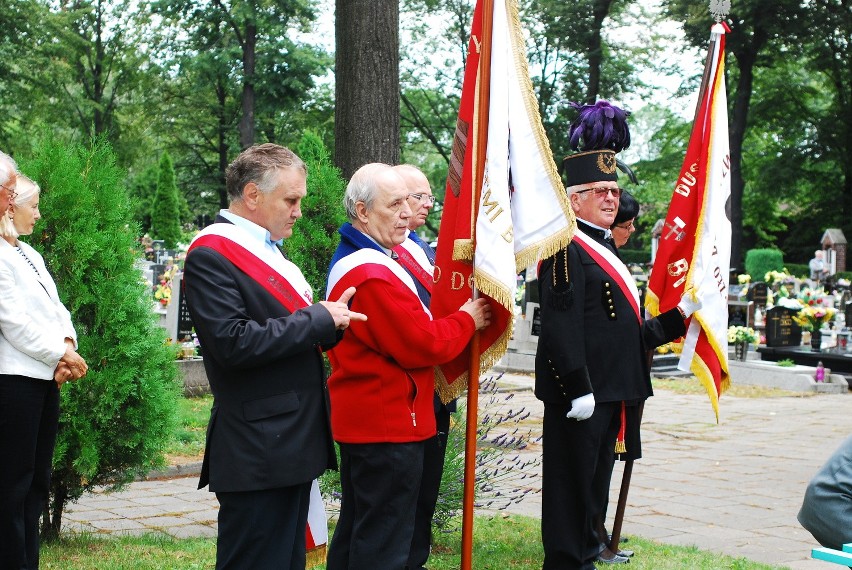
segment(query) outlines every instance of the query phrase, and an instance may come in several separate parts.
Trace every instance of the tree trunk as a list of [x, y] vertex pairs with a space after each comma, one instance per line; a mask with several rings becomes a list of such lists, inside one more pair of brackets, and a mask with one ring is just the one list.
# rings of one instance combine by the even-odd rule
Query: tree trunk
[[242, 118], [239, 127], [241, 148], [246, 149], [255, 143], [255, 94], [254, 90], [256, 59], [257, 26], [255, 21], [249, 20], [246, 25], [245, 39], [242, 46], [243, 66]]
[[[43, 512], [41, 534], [41, 539], [46, 542], [58, 540], [60, 535], [63, 510], [68, 500], [68, 489], [64, 485], [51, 483], [51, 496], [46, 504]], [[52, 476], [55, 480], [62, 480], [61, 476], [54, 472]]]
[[601, 68], [603, 59], [601, 30], [603, 23], [609, 12], [613, 0], [596, 0], [593, 4], [592, 25], [590, 30], [588, 30], [589, 36], [587, 45], [588, 61], [588, 75], [589, 81], [587, 89], [586, 100], [586, 104], [594, 104], [600, 92]]
[[733, 104], [729, 135], [731, 166], [731, 191], [730, 204], [731, 226], [731, 250], [730, 267], [744, 273], [744, 256], [742, 251], [743, 229], [742, 201], [745, 183], [742, 171], [742, 148], [746, 130], [753, 84], [756, 57], [766, 42], [766, 32], [757, 26], [754, 31], [751, 43], [734, 53], [739, 71], [739, 78]]
[[336, 0], [335, 24], [336, 28], [335, 111], [335, 144], [334, 161], [347, 179], [362, 165], [372, 162], [395, 164], [399, 161], [400, 149], [399, 41], [399, 0]]
[[217, 176], [219, 183], [217, 190], [219, 197], [219, 203], [220, 209], [227, 209], [230, 201], [227, 193], [225, 172], [229, 162], [227, 133], [230, 127], [230, 121], [226, 118], [227, 111], [226, 107], [227, 101], [227, 85], [223, 84], [220, 77], [220, 82], [217, 86], [218, 119], [217, 140], [218, 169]]

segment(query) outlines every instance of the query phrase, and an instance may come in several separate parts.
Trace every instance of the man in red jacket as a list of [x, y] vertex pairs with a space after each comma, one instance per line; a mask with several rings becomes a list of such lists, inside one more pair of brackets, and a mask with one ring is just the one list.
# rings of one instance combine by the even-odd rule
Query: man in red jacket
[[328, 552], [327, 570], [401, 569], [406, 565], [414, 527], [414, 515], [422, 473], [425, 442], [437, 434], [433, 408], [434, 366], [451, 360], [463, 350], [476, 330], [487, 326], [491, 312], [485, 300], [470, 301], [446, 318], [434, 320], [418, 295], [413, 276], [394, 259], [393, 248], [406, 240], [411, 213], [405, 181], [387, 164], [367, 164], [354, 174], [345, 193], [344, 202], [350, 222], [340, 227], [341, 242], [331, 262], [327, 294], [331, 299], [353, 286], [358, 290], [349, 303], [351, 310], [368, 315], [369, 320], [352, 324], [341, 342], [329, 353], [333, 371], [328, 381], [333, 437], [340, 444], [342, 500], [340, 518]]

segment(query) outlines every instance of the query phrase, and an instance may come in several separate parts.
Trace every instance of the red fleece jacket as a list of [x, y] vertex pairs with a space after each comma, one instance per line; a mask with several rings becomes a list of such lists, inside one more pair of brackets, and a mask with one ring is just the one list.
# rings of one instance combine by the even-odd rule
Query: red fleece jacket
[[351, 310], [367, 314], [367, 322], [352, 322], [340, 341], [329, 353], [333, 371], [328, 381], [333, 436], [336, 441], [347, 443], [409, 442], [424, 440], [437, 434], [433, 408], [434, 382], [433, 366], [452, 360], [465, 348], [475, 330], [473, 318], [467, 313], [459, 311], [443, 319], [433, 320], [424, 310], [417, 296], [388, 270], [386, 277], [377, 277], [356, 267], [335, 288], [329, 298], [336, 298], [337, 291], [354, 284], [358, 288], [351, 304]]

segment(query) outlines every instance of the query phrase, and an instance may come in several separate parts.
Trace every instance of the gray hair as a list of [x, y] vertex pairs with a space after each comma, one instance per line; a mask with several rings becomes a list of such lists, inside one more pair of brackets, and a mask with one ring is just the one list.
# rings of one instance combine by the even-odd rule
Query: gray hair
[[37, 183], [28, 177], [22, 174], [18, 174], [16, 186], [16, 197], [14, 203], [15, 206], [22, 206], [29, 205], [40, 193], [41, 189]]
[[227, 193], [231, 202], [240, 200], [245, 186], [253, 181], [264, 194], [274, 191], [278, 173], [281, 169], [290, 168], [299, 169], [307, 176], [307, 167], [300, 157], [288, 148], [272, 143], [265, 143], [250, 147], [242, 152], [226, 169], [225, 173]]
[[2, 151], [0, 151], [0, 184], [5, 184], [17, 171], [17, 165], [11, 157]]
[[[13, 205], [17, 208], [27, 206], [40, 194], [40, 187], [31, 179], [21, 174], [17, 174], [16, 197]], [[18, 238], [20, 235], [14, 225], [13, 218], [10, 213], [11, 207], [0, 219], [0, 237], [5, 237]]]
[[363, 202], [368, 210], [372, 209], [373, 202], [377, 188], [376, 181], [377, 176], [382, 172], [393, 167], [387, 164], [381, 163], [370, 163], [361, 167], [354, 173], [347, 186], [344, 197], [343, 202], [348, 219], [352, 222], [357, 220], [357, 214], [355, 206], [359, 202]]

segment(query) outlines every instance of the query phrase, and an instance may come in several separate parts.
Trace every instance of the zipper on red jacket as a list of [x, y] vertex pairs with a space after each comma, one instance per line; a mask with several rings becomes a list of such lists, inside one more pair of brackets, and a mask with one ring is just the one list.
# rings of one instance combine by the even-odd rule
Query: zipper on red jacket
[[413, 388], [413, 396], [411, 400], [410, 414], [412, 421], [413, 427], [417, 427], [415, 408], [415, 404], [418, 394], [417, 384], [416, 383], [409, 373], [406, 372], [406, 375], [411, 383]]

